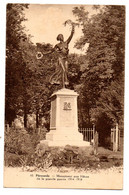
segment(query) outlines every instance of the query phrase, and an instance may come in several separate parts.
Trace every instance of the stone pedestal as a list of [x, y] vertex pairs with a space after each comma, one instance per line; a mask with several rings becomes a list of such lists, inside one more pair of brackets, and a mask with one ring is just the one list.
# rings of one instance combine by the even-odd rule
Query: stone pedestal
[[77, 104], [77, 100], [78, 94], [72, 90], [71, 90], [64, 88], [51, 95], [51, 110], [50, 127], [50, 131], [46, 136], [46, 140], [48, 141], [48, 145], [51, 146], [63, 146], [67, 145], [80, 146], [88, 146], [89, 144], [89, 142], [83, 141], [83, 136], [82, 134], [78, 132], [78, 123]]

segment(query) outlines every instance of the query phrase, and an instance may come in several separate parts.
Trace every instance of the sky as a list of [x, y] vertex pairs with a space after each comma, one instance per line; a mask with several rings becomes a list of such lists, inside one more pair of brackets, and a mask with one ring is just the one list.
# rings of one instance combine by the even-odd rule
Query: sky
[[[54, 5], [48, 4], [50, 5], [34, 4], [30, 4], [28, 9], [25, 12], [25, 16], [27, 19], [26, 23], [25, 21], [26, 30], [27, 28], [27, 33], [32, 35], [33, 36], [31, 40], [34, 44], [38, 42], [41, 43], [46, 42], [44, 43], [49, 43], [53, 45], [53, 46], [58, 43], [56, 39], [58, 34], [63, 34], [65, 41], [69, 36], [71, 31], [71, 27], [68, 25], [64, 26], [63, 24], [66, 20], [70, 19], [74, 22], [76, 22], [76, 19], [72, 12], [73, 7], [77, 6], [75, 5]], [[85, 52], [85, 48], [87, 48], [88, 44], [86, 44], [83, 50], [77, 50], [74, 46], [75, 43], [77, 39], [78, 39], [82, 36], [82, 32], [81, 27], [76, 27], [74, 36], [69, 45], [70, 54], [71, 53], [75, 53], [84, 54]], [[91, 5], [86, 5], [86, 10], [93, 13], [92, 10]]]

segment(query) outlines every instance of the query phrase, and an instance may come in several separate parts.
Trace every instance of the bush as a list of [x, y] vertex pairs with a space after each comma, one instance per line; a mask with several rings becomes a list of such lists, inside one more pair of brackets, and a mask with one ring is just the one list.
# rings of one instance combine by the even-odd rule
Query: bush
[[52, 164], [52, 159], [53, 159], [49, 148], [47, 143], [45, 140], [43, 141], [37, 145], [35, 152], [35, 155], [33, 157], [33, 164], [38, 168], [49, 168]]
[[87, 148], [80, 149], [80, 148], [72, 146], [67, 145], [67, 146], [63, 148], [64, 147], [49, 147], [46, 141], [45, 140], [43, 141], [37, 145], [34, 158], [35, 159], [34, 163], [37, 168], [44, 168], [52, 166], [65, 166], [69, 165], [73, 166], [73, 165], [81, 167], [80, 166], [84, 167], [85, 165], [86, 167], [88, 156], [90, 156], [90, 152], [92, 151]]
[[4, 146], [5, 152], [5, 165], [8, 166], [33, 166], [35, 161], [34, 156], [35, 158], [35, 149], [37, 145], [41, 140], [45, 139], [46, 133], [46, 129], [40, 129], [40, 133], [34, 133], [30, 135], [28, 132], [28, 130], [26, 130], [23, 128], [18, 128], [14, 126], [8, 129], [10, 130], [5, 129], [5, 148]]
[[40, 129], [40, 134], [38, 131], [37, 133], [35, 132], [30, 135], [31, 141], [32, 144], [34, 148], [38, 145], [36, 144], [39, 144], [41, 140], [45, 140], [46, 136], [46, 134], [47, 130], [44, 128], [42, 129]]
[[25, 129], [15, 129], [13, 126], [9, 131], [5, 131], [5, 151], [8, 152], [21, 155], [25, 154], [29, 154], [33, 152], [33, 147], [32, 145], [30, 136]]
[[4, 158], [5, 166], [9, 166], [16, 167], [21, 166], [20, 157], [21, 156], [16, 154], [10, 153], [5, 151], [4, 156]]

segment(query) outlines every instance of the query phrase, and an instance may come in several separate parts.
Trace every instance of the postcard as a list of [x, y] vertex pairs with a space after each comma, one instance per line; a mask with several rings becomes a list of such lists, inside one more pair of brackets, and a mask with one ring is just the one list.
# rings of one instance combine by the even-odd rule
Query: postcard
[[125, 63], [125, 5], [97, 5], [75, 4], [37, 4], [7, 3], [6, 8], [6, 69], [5, 92], [5, 119], [4, 142], [4, 187], [25, 188], [63, 188], [86, 189], [123, 189], [123, 154], [124, 132], [124, 85]]

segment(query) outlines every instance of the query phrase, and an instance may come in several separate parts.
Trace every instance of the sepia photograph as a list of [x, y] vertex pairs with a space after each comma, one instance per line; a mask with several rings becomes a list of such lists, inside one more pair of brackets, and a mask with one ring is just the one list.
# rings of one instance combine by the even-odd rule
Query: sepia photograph
[[18, 3], [6, 3], [6, 28], [5, 79], [5, 100], [4, 145], [4, 187], [11, 188], [39, 188], [106, 189], [119, 190], [123, 189], [123, 168], [124, 120], [124, 102], [125, 68], [125, 5], [103, 5], [69, 4], [40, 4]]

